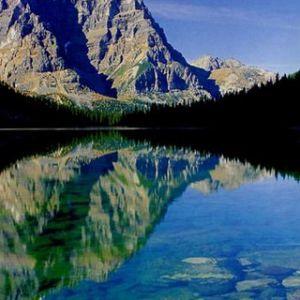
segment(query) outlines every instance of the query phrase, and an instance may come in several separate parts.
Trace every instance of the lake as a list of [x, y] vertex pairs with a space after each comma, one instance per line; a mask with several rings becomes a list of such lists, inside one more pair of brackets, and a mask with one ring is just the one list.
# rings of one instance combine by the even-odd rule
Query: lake
[[58, 139], [58, 133], [1, 135], [0, 151], [0, 299], [107, 299], [111, 300], [164, 299], [188, 300], [197, 299], [300, 299], [300, 166], [298, 156], [287, 145], [279, 149], [258, 147], [257, 151], [250, 149], [246, 152], [237, 147], [216, 148], [199, 137], [197, 145], [184, 140], [185, 133], [175, 142], [162, 137], [160, 141], [144, 132], [138, 134], [117, 132], [69, 134]]

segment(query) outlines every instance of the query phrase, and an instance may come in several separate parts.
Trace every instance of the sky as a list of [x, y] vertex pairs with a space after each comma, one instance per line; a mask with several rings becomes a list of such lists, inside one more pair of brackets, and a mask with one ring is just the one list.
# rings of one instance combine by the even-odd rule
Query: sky
[[264, 68], [281, 74], [294, 72], [300, 69], [300, 0], [144, 0], [155, 19], [164, 30], [170, 43], [190, 61], [207, 54], [224, 58], [236, 58], [247, 64]]

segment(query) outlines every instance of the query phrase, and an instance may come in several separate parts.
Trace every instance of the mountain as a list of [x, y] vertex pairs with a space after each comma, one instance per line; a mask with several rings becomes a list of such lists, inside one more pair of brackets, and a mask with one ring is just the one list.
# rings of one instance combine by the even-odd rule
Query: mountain
[[210, 79], [215, 81], [220, 88], [221, 94], [240, 91], [244, 89], [248, 90], [255, 85], [261, 85], [262, 83], [266, 83], [271, 80], [275, 80], [275, 74], [271, 72], [255, 67], [248, 66], [235, 59], [226, 59], [224, 60], [217, 57], [207, 55], [202, 57], [191, 63], [199, 68], [201, 68], [211, 73], [210, 75]]
[[[297, 73], [290, 76], [277, 77], [274, 81], [260, 86], [256, 85], [248, 91], [243, 91], [227, 94], [215, 101], [205, 101], [194, 103], [188, 106], [171, 106], [153, 105], [146, 113], [142, 112], [135, 112], [129, 115], [125, 115], [119, 124], [136, 127], [168, 128], [182, 126], [180, 127], [206, 128], [208, 135], [217, 139], [219, 144], [223, 143], [227, 145], [229, 139], [236, 140], [237, 144], [243, 144], [246, 139], [255, 140], [254, 144], [257, 144], [258, 137], [266, 144], [265, 137], [271, 137], [272, 143], [276, 144], [279, 135], [281, 139], [293, 141], [299, 139], [296, 136], [292, 137], [293, 128], [300, 128], [300, 121], [299, 117], [300, 105], [299, 99], [300, 91], [300, 77]], [[195, 137], [189, 139], [189, 143], [194, 143]]]
[[200, 96], [210, 97], [216, 95], [218, 90], [213, 81], [208, 79], [210, 72], [190, 66], [181, 54], [172, 48], [168, 42], [163, 31], [155, 21], [142, 0], [105, 0], [101, 1], [89, 0], [60, 1], [52, 0], [0, 0], [0, 79], [21, 90], [25, 90], [41, 94], [63, 94], [82, 103], [90, 104], [90, 100], [97, 100], [105, 98], [157, 100], [189, 101], [198, 100]]

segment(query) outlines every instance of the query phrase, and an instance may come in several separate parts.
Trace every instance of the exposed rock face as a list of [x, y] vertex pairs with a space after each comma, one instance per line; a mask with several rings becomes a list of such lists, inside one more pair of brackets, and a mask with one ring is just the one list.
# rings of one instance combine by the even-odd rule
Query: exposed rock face
[[90, 92], [113, 96], [115, 92], [111, 87], [111, 83], [106, 76], [98, 72], [91, 63], [88, 54], [87, 40], [78, 19], [78, 12], [72, 1], [55, 1], [47, 0], [42, 2], [34, 0], [7, 0], [7, 7], [0, 12], [1, 29], [0, 34], [0, 68], [3, 79], [21, 89], [33, 91], [40, 93], [63, 93], [69, 95], [78, 95]]
[[96, 98], [102, 95], [123, 98], [131, 98], [137, 96], [151, 98], [149, 95], [157, 99], [168, 95], [184, 99], [197, 99], [204, 95], [208, 97], [212, 94], [206, 90], [214, 88], [209, 82], [207, 72], [191, 67], [182, 56], [169, 45], [163, 31], [152, 17], [142, 0], [68, 0], [64, 1], [46, 0], [42, 1], [34, 0], [0, 0], [0, 73], [2, 79], [19, 88], [45, 94], [50, 93], [61, 93], [79, 98], [89, 97]]
[[223, 61], [216, 57], [212, 57], [212, 56], [207, 55], [202, 57], [201, 57], [193, 62], [191, 63], [194, 65], [210, 72], [214, 70], [219, 69], [223, 67]]
[[201, 57], [192, 63], [194, 65], [200, 68], [211, 72], [216, 70], [228, 68], [229, 69], [248, 67], [239, 61], [235, 59], [226, 59], [224, 60], [217, 57], [209, 56], [210, 55], [206, 55]]
[[189, 65], [181, 54], [169, 44], [163, 31], [154, 20], [142, 0], [68, 0], [64, 1], [48, 0], [0, 0], [0, 78], [19, 89], [44, 94], [63, 94], [82, 103], [101, 98], [114, 97], [121, 99], [137, 98], [146, 100], [182, 102], [199, 101], [202, 96], [209, 98], [230, 92], [251, 88], [255, 84], [265, 83], [275, 75], [260, 69], [246, 66], [235, 60], [224, 60], [206, 56], [194, 62], [194, 66]]
[[264, 70], [259, 68], [247, 66], [243, 64], [239, 61], [234, 59], [229, 59], [223, 60], [219, 58], [210, 56], [204, 56], [196, 60], [192, 64], [207, 71], [211, 72], [210, 79], [215, 81], [220, 88], [221, 94], [240, 91], [244, 89], [248, 90], [255, 85], [259, 85], [275, 79], [275, 74]]

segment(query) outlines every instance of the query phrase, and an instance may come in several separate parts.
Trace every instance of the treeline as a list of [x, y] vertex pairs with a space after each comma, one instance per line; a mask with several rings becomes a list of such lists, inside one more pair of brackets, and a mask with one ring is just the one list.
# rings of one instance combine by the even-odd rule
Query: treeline
[[146, 112], [138, 111], [125, 115], [121, 121], [121, 125], [131, 126], [162, 127], [201, 127], [221, 129], [226, 128], [248, 128], [261, 127], [270, 128], [281, 127], [300, 126], [300, 71], [292, 76], [277, 77], [275, 81], [259, 86], [255, 86], [249, 91], [242, 91], [235, 94], [230, 94], [226, 95], [220, 99], [212, 101], [205, 101], [194, 103], [188, 106], [182, 105], [174, 107], [163, 105], [152, 105], [149, 111]]
[[278, 175], [283, 176], [291, 176], [300, 182], [300, 141], [298, 131], [290, 130], [276, 130], [262, 131], [253, 130], [243, 134], [238, 130], [234, 130], [225, 132], [221, 130], [204, 130], [200, 129], [190, 130], [181, 129], [171, 130], [162, 128], [158, 130], [134, 130], [122, 131], [122, 135], [127, 138], [139, 142], [144, 142], [151, 143], [151, 147], [169, 147], [173, 149], [186, 149], [199, 151], [203, 155], [207, 154], [219, 156], [229, 160], [238, 161], [242, 163], [250, 163], [253, 167], [273, 171]]
[[102, 104], [97, 108], [81, 107], [60, 95], [60, 101], [54, 101], [50, 96], [36, 96], [20, 93], [6, 84], [0, 82], [0, 127], [76, 127], [109, 126], [148, 127], [197, 127], [221, 130], [222, 129], [230, 129], [275, 128], [300, 127], [300, 72], [291, 76], [277, 77], [276, 81], [259, 86], [255, 86], [250, 90], [226, 95], [220, 99], [201, 101], [188, 105], [180, 105], [174, 106], [158, 104], [153, 104], [146, 110], [144, 106], [132, 105], [130, 109], [126, 109], [122, 106], [118, 109], [113, 109], [112, 103]]
[[67, 99], [63, 96], [59, 96], [59, 101], [54, 101], [52, 97], [48, 96], [39, 96], [29, 95], [25, 93], [20, 93], [5, 83], [0, 82], [0, 127], [69, 127], [104, 126], [111, 126], [116, 124], [120, 121], [122, 113], [117, 111], [111, 112], [107, 110], [95, 110], [91, 108], [78, 106]]

